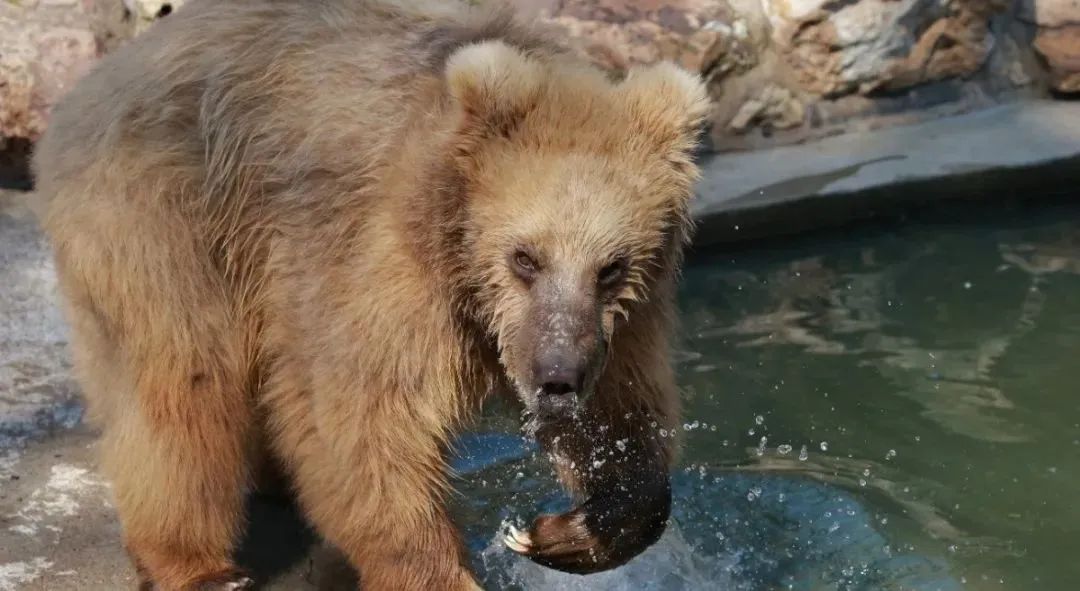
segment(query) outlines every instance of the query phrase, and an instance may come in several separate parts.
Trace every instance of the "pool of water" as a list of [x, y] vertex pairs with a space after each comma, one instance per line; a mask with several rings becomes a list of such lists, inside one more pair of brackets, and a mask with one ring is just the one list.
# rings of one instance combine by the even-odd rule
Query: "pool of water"
[[674, 523], [660, 543], [622, 569], [586, 578], [553, 573], [511, 555], [496, 543], [498, 526], [508, 519], [529, 519], [539, 508], [563, 505], [544, 462], [520, 447], [513, 424], [492, 415], [471, 445], [497, 465], [464, 466], [459, 510], [486, 581], [495, 588], [626, 589], [1045, 590], [1077, 589], [1080, 573], [1080, 377], [1080, 208], [1068, 207], [975, 223], [923, 223], [693, 255], [684, 275], [681, 300], [683, 325], [678, 362], [686, 402], [684, 455], [675, 473]]

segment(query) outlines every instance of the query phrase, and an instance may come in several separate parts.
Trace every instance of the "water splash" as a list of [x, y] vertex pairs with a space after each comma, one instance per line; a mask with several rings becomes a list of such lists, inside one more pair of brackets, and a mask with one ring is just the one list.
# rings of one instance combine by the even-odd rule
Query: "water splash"
[[[735, 472], [699, 464], [684, 467], [673, 474], [673, 505], [670, 526], [658, 543], [621, 568], [584, 577], [546, 569], [505, 549], [499, 536], [505, 522], [526, 523], [538, 513], [563, 512], [571, 503], [558, 489], [541, 455], [519, 448], [517, 458], [498, 462], [493, 457], [514, 458], [508, 449], [514, 439], [490, 434], [471, 440], [488, 452], [497, 449], [500, 453], [489, 456], [491, 463], [460, 482], [463, 504], [455, 518], [464, 528], [476, 570], [484, 588], [530, 591], [534, 589], [594, 589], [620, 591], [715, 589], [722, 591], [755, 591], [761, 589], [789, 589], [795, 591], [863, 591], [897, 587], [912, 591], [951, 591], [959, 589], [942, 557], [918, 554], [914, 548], [897, 546], [879, 530], [880, 518], [863, 507], [863, 501], [842, 489], [793, 474]], [[797, 466], [807, 466], [789, 455], [786, 460]], [[529, 476], [521, 479], [506, 476], [520, 472]], [[861, 474], [865, 464], [851, 471]]]
[[708, 589], [735, 589], [736, 585], [730, 572], [736, 560], [734, 556], [709, 556], [699, 554], [685, 538], [677, 525], [672, 525], [658, 542], [624, 567], [583, 577], [542, 567], [507, 550], [500, 535], [494, 536], [478, 558], [486, 575], [483, 582], [487, 588], [524, 591], [554, 589], [562, 591], [616, 591], [631, 590], [640, 591], [653, 590], [674, 591]]

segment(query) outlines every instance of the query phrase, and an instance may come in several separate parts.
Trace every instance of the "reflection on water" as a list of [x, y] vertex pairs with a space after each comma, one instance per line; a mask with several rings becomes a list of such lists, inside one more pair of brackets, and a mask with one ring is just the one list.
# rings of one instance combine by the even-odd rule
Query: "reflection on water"
[[480, 566], [497, 588], [698, 589], [944, 589], [1061, 590], [1077, 588], [1080, 564], [1072, 555], [1080, 541], [1080, 395], [1080, 208], [1065, 208], [1017, 221], [959, 225], [926, 225], [696, 257], [686, 271], [682, 293], [684, 335], [678, 362], [687, 401], [686, 448], [678, 474], [675, 523], [665, 540], [633, 563], [602, 577], [574, 578], [534, 567], [491, 544], [501, 521], [529, 516], [555, 492], [543, 466], [530, 456], [488, 469], [461, 488], [474, 502], [469, 516]]

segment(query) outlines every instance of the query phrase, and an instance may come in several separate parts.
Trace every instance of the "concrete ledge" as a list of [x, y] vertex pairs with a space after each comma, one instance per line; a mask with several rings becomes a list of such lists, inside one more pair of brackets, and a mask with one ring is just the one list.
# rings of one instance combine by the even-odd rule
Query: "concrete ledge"
[[905, 127], [843, 135], [808, 144], [747, 153], [706, 156], [693, 210], [699, 222], [698, 245], [737, 241], [803, 231], [903, 209], [959, 199], [1047, 196], [1073, 198], [1070, 188], [1080, 186], [1080, 102], [1028, 101]]

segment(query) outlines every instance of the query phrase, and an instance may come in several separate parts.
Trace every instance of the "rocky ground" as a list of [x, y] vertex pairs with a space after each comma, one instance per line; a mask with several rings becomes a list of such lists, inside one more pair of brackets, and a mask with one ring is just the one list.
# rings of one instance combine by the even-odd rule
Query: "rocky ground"
[[[119, 543], [119, 527], [106, 485], [96, 473], [96, 434], [83, 426], [34, 443], [27, 448], [0, 451], [0, 565], [0, 591], [102, 591], [134, 588], [135, 576]], [[251, 505], [252, 526], [241, 547], [240, 561], [258, 577], [268, 591], [338, 590], [355, 589], [355, 577], [337, 553], [314, 543], [291, 506], [276, 499], [253, 499]]]

